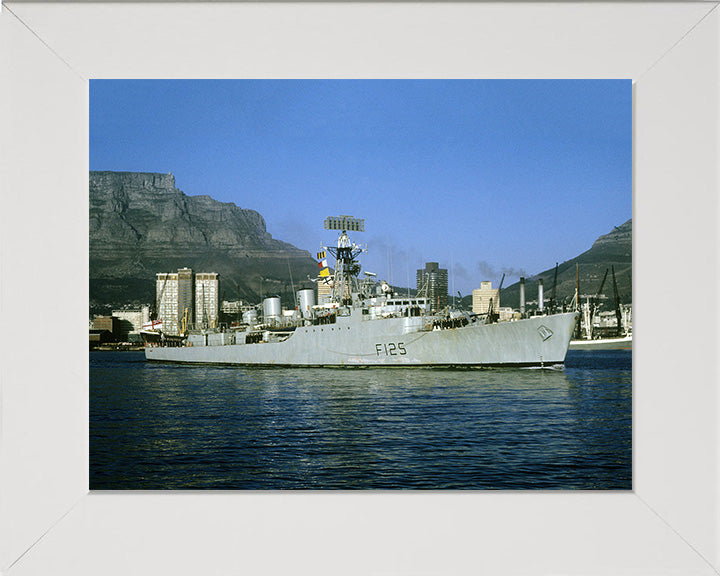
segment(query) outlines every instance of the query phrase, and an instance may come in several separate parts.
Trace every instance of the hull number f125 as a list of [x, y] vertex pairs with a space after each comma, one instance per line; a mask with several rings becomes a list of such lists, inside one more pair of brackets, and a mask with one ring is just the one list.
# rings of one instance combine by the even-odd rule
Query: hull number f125
[[383, 355], [388, 356], [404, 355], [407, 353], [403, 342], [397, 343], [390, 343], [382, 344], [378, 343], [375, 345], [377, 356]]

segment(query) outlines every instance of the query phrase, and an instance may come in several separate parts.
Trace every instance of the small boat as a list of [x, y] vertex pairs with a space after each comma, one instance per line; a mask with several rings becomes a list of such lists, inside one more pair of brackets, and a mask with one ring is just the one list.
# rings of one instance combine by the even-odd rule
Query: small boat
[[140, 332], [143, 342], [146, 346], [151, 345], [159, 345], [162, 339], [162, 321], [154, 319], [142, 325]]

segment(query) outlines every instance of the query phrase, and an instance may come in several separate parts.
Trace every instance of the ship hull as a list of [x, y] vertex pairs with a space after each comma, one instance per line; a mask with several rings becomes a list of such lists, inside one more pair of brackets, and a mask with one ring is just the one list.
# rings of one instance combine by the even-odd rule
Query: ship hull
[[300, 326], [284, 341], [276, 342], [242, 343], [211, 346], [205, 345], [177, 347], [146, 347], [146, 360], [179, 363], [272, 366], [383, 366], [531, 367], [563, 364], [577, 317], [575, 313], [560, 314], [492, 324], [472, 323], [462, 327], [427, 331], [423, 318], [393, 318], [366, 320], [359, 313], [337, 318], [333, 325]]
[[572, 350], [582, 350], [586, 351], [597, 350], [632, 350], [632, 336], [625, 336], [627, 337], [589, 340], [571, 340], [569, 347]]

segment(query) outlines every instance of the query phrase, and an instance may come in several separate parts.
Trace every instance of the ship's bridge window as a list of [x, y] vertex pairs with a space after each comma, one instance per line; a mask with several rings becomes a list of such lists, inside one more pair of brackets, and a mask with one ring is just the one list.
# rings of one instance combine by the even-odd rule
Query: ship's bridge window
[[402, 304], [404, 305], [408, 305], [411, 303], [408, 301], [403, 301]]

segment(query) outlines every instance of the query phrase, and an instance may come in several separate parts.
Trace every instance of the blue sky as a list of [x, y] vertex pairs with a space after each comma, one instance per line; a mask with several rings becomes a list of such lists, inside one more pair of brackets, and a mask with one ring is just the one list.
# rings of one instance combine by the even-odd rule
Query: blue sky
[[90, 169], [174, 173], [177, 187], [190, 196], [203, 194], [261, 213], [272, 236], [316, 254], [322, 243], [335, 243], [336, 235], [322, 228], [325, 216], [346, 214], [365, 219], [366, 231], [353, 237], [369, 248], [362, 267], [397, 285], [415, 285], [415, 270], [432, 260], [451, 271], [450, 289], [467, 294], [485, 279], [497, 284], [506, 271], [505, 286], [572, 258], [590, 248], [596, 238], [632, 217], [632, 89], [630, 80], [428, 80], [325, 80], [150, 81], [94, 80], [90, 82]]

